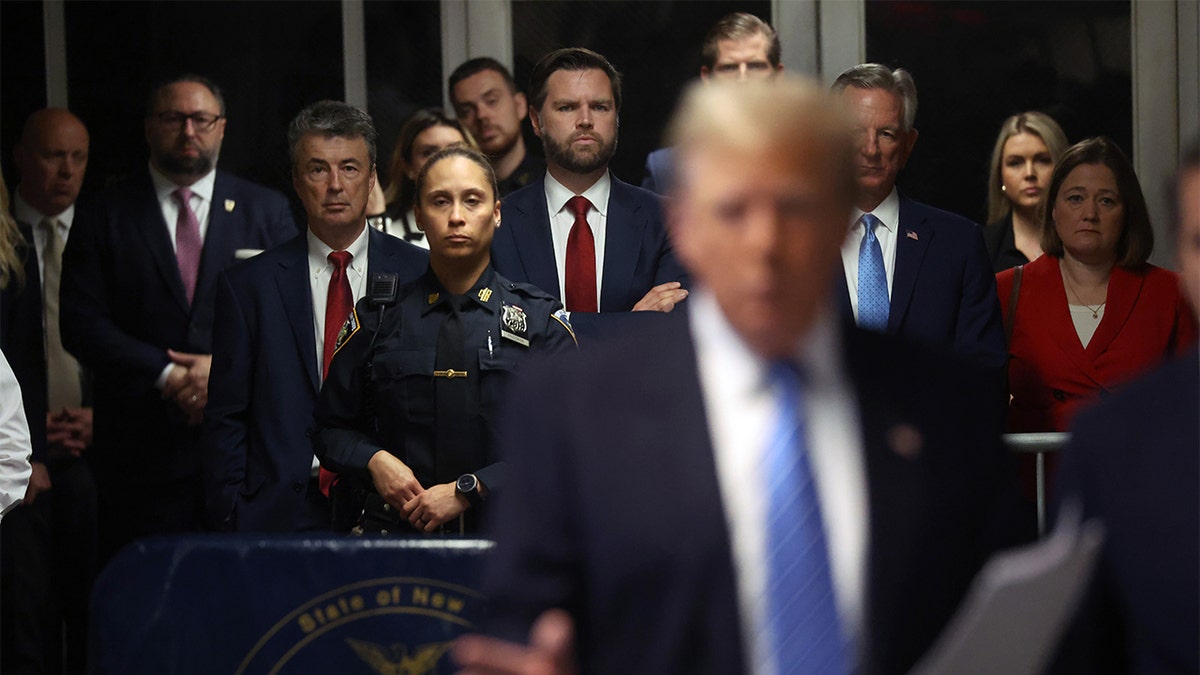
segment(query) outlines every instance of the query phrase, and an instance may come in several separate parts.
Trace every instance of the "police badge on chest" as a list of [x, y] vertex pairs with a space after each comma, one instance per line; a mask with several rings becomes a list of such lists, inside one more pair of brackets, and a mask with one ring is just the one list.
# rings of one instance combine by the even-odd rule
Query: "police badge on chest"
[[530, 342], [527, 336], [528, 332], [528, 326], [527, 317], [523, 309], [515, 305], [503, 303], [501, 318], [501, 337], [517, 343], [525, 347], [530, 347]]

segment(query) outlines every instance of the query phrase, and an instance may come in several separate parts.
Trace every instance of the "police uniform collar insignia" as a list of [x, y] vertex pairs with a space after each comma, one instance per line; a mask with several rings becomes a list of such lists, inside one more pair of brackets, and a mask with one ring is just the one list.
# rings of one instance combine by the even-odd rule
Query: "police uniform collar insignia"
[[527, 317], [523, 309], [518, 306], [507, 303], [502, 303], [501, 328], [501, 337], [526, 347], [531, 346], [527, 335], [528, 331], [528, 324]]
[[477, 295], [480, 302], [487, 303], [494, 292], [489, 287], [485, 287], [480, 289]]
[[427, 304], [432, 305], [436, 303], [440, 297], [440, 292], [434, 292], [427, 295]]

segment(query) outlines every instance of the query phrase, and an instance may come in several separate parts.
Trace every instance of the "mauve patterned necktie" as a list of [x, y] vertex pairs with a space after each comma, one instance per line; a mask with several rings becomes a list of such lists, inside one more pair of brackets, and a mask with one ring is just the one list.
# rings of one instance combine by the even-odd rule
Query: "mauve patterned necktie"
[[178, 265], [186, 296], [190, 305], [193, 301], [203, 245], [198, 218], [189, 203], [193, 194], [191, 190], [182, 187], [172, 192], [180, 208], [176, 224], [176, 254]]

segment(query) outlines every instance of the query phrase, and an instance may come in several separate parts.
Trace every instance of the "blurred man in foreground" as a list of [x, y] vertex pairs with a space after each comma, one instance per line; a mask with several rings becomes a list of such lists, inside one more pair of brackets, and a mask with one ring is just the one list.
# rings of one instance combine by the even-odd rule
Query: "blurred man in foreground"
[[843, 326], [830, 294], [855, 194], [852, 138], [840, 115], [811, 84], [779, 78], [772, 84], [692, 86], [671, 127], [681, 173], [669, 211], [670, 236], [698, 288], [689, 304], [619, 341], [534, 373], [511, 397], [506, 448], [511, 464], [512, 489], [497, 504], [496, 553], [487, 570], [495, 638], [463, 637], [455, 655], [468, 672], [620, 672], [631, 668], [654, 673], [900, 672], [909, 670], [940, 632], [984, 558], [1005, 538], [1010, 492], [997, 414], [985, 402], [986, 377], [892, 338]]

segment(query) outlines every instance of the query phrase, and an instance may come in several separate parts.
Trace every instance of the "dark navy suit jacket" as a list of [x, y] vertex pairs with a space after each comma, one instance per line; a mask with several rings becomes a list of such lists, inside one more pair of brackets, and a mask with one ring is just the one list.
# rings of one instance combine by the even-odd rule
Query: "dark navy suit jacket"
[[[514, 389], [503, 446], [511, 468], [509, 490], [497, 499], [496, 552], [485, 573], [493, 611], [489, 630], [507, 639], [525, 639], [532, 621], [546, 608], [563, 607], [576, 618], [578, 655], [583, 672], [733, 673], [746, 672], [731, 548], [685, 305], [617, 341], [549, 362]], [[865, 673], [906, 672], [935, 639], [990, 550], [1014, 538], [1012, 465], [999, 439], [1000, 414], [973, 395], [987, 384], [974, 369], [931, 356], [925, 347], [851, 329], [844, 336], [847, 370], [857, 396], [865, 451], [870, 519], [864, 628]], [[912, 454], [895, 445], [899, 430], [918, 440]]]
[[[937, 347], [950, 348], [961, 358], [986, 367], [999, 369], [1005, 365], [1007, 353], [994, 276], [979, 225], [959, 216], [926, 205], [900, 195], [898, 236], [887, 333], [901, 336]], [[854, 319], [844, 275], [838, 286], [844, 314]]]
[[[651, 192], [629, 185], [613, 177], [607, 214], [603, 277], [599, 308], [601, 313], [629, 311], [653, 286], [672, 281], [686, 282], [686, 274], [676, 259], [666, 233], [659, 198]], [[561, 301], [557, 269], [543, 182], [536, 182], [506, 196], [502, 202], [502, 221], [492, 243], [492, 263], [497, 272], [512, 281], [533, 284]], [[577, 329], [587, 322], [585, 315], [573, 312], [571, 319]]]
[[217, 273], [233, 263], [238, 249], [266, 249], [294, 237], [298, 229], [284, 195], [218, 170], [193, 303], [187, 301], [173, 247], [148, 170], [113, 187], [88, 204], [80, 204], [64, 254], [60, 317], [64, 346], [94, 373], [94, 437], [90, 457], [99, 482], [117, 481], [131, 486], [200, 475], [199, 427], [189, 427], [183, 414], [173, 402], [163, 400], [154, 383], [170, 361], [166, 350], [210, 354]]
[[652, 151], [647, 157], [641, 187], [660, 195], [668, 195], [674, 184], [674, 148], [662, 148]]
[[[212, 524], [222, 530], [287, 532], [314, 527], [305, 495], [314, 453], [306, 432], [313, 422], [313, 408], [321, 383], [316, 352], [306, 233], [225, 272], [219, 277], [213, 343], [213, 361], [204, 433], [205, 502]], [[406, 242], [371, 229], [369, 233], [368, 272], [393, 272], [403, 284], [420, 276], [428, 266], [428, 253]]]
[[1076, 417], [1057, 480], [1063, 501], [1079, 500], [1085, 518], [1099, 518], [1105, 526], [1105, 541], [1093, 581], [1060, 657], [1060, 672], [1200, 673], [1200, 451], [1200, 354], [1194, 346], [1187, 355], [1149, 373]]

